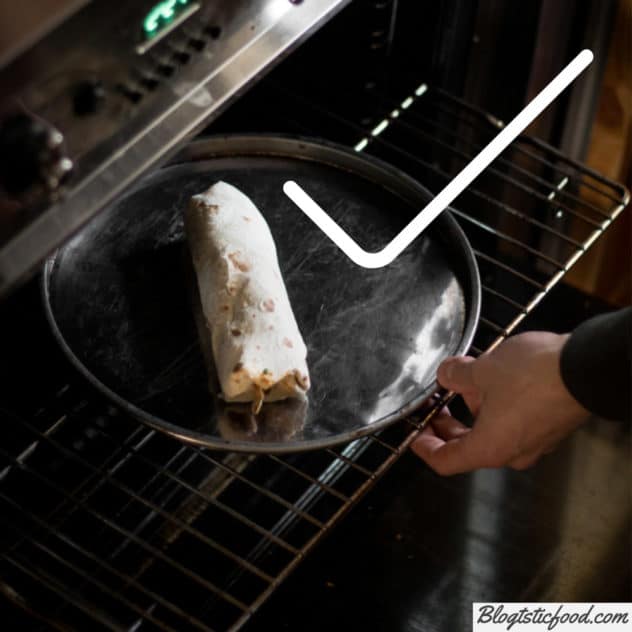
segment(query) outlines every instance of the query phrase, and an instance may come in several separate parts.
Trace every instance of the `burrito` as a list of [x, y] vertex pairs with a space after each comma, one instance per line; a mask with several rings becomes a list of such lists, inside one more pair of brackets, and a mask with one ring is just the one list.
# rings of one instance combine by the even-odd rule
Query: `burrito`
[[209, 332], [214, 362], [223, 397], [228, 402], [252, 402], [253, 413], [258, 413], [264, 401], [276, 401], [289, 398], [303, 398], [310, 385], [306, 360], [307, 350], [298, 328], [280, 272], [275, 245], [266, 221], [249, 198], [230, 184], [218, 182], [203, 193], [193, 196], [185, 213], [185, 229], [195, 271], [204, 318]]

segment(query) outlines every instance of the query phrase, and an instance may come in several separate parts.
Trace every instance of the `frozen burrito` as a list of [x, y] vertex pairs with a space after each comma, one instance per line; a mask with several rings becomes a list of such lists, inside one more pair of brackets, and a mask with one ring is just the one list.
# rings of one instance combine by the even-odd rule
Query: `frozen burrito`
[[303, 398], [309, 387], [309, 375], [306, 362], [307, 350], [298, 328], [280, 272], [275, 244], [266, 221], [249, 198], [230, 184], [218, 182], [203, 193], [193, 196], [185, 213], [185, 229], [195, 271], [203, 314], [210, 336], [213, 358], [223, 397], [228, 402], [252, 402], [253, 412], [258, 413], [264, 401], [276, 401], [288, 398]]

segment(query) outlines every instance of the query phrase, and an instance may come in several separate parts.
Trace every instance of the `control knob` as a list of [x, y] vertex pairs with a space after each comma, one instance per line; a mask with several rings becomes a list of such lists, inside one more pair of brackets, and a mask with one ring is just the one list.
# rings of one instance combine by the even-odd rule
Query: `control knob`
[[83, 116], [95, 114], [101, 109], [104, 103], [106, 95], [104, 85], [100, 80], [94, 79], [88, 79], [80, 82], [75, 86], [73, 97], [73, 111], [78, 116]]
[[49, 192], [53, 192], [67, 179], [72, 169], [72, 162], [64, 153], [63, 136], [59, 131], [44, 121], [24, 113], [17, 113], [6, 118], [0, 124], [0, 184], [8, 195], [21, 196], [34, 190], [43, 188]]

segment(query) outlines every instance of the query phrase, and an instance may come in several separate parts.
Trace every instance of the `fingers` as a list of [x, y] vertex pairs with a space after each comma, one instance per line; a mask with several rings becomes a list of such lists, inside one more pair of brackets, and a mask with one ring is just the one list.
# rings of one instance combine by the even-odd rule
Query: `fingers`
[[438, 437], [432, 430], [426, 430], [414, 441], [411, 447], [412, 451], [437, 473], [444, 476], [467, 472], [477, 468], [469, 461], [467, 448], [463, 445], [466, 441], [467, 435], [463, 438], [453, 439], [447, 442]]
[[459, 422], [445, 413], [441, 413], [439, 418], [433, 421], [415, 440], [411, 446], [412, 451], [424, 461], [437, 473], [443, 475], [450, 475], [470, 471], [480, 466], [476, 463], [476, 451], [472, 449], [470, 438], [471, 434], [470, 429], [464, 426]]
[[518, 469], [524, 469], [531, 466], [540, 455], [533, 452], [523, 455], [515, 451], [515, 444], [513, 440], [509, 442], [496, 440], [483, 430], [487, 425], [483, 416], [479, 417], [473, 428], [469, 428], [450, 415], [449, 410], [445, 407], [412, 443], [411, 450], [437, 473], [444, 476], [468, 472], [483, 468], [496, 468], [508, 466]]
[[445, 441], [458, 438], [467, 433], [470, 432], [471, 429], [463, 424], [451, 415], [449, 410], [446, 406], [431, 422], [432, 427], [436, 435]]

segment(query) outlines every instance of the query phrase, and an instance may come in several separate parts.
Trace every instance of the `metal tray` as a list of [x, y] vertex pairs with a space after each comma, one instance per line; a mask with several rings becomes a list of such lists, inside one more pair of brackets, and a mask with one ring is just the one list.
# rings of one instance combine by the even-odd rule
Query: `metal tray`
[[[367, 250], [381, 249], [432, 196], [420, 184], [386, 163], [321, 141], [265, 136], [227, 136], [199, 140], [189, 145], [170, 165], [152, 174], [103, 212], [46, 262], [42, 283], [46, 311], [55, 336], [74, 365], [96, 387], [139, 420], [182, 440], [213, 448], [253, 452], [288, 452], [334, 445], [374, 432], [411, 413], [437, 388], [435, 377], [438, 364], [448, 355], [465, 353], [472, 339], [480, 312], [480, 279], [469, 242], [450, 213], [443, 213], [393, 264], [372, 271], [356, 266], [282, 193], [282, 184], [290, 178], [298, 182]], [[196, 330], [192, 284], [185, 282], [189, 262], [181, 215], [189, 197], [221, 179], [235, 185], [252, 199], [268, 221], [276, 243], [280, 264], [297, 321], [307, 345], [312, 386], [306, 406], [293, 403], [263, 406], [267, 418], [247, 421], [247, 415], [227, 414], [224, 404], [209, 393], [207, 371]]]

